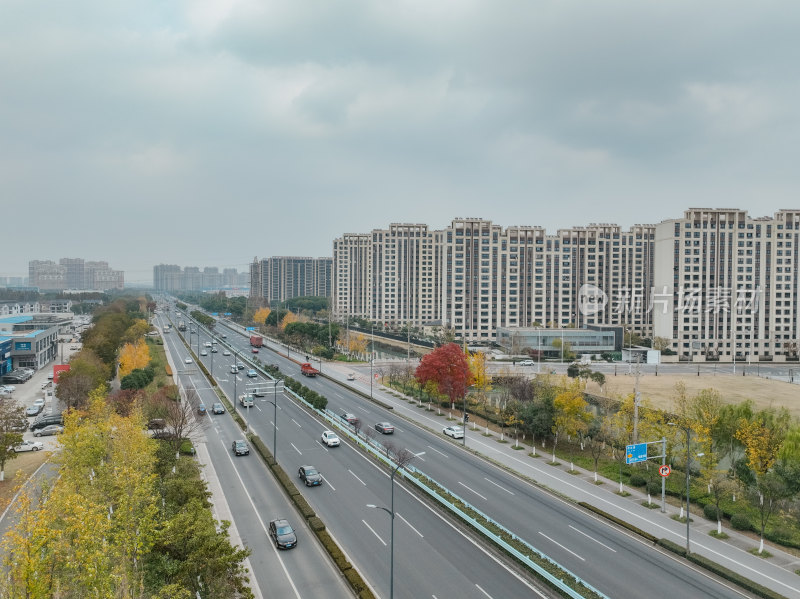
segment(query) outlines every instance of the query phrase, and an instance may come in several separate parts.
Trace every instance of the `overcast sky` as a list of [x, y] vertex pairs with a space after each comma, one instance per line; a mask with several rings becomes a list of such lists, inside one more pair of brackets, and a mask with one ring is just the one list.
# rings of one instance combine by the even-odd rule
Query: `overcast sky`
[[27, 275], [28, 260], [68, 257], [103, 260], [126, 272], [126, 282], [152, 283], [152, 266], [159, 263], [245, 268], [255, 255], [331, 255], [332, 239], [346, 232], [366, 232], [399, 221], [444, 228], [455, 217], [482, 217], [503, 225], [541, 225], [550, 230], [594, 222], [649, 223], [680, 216], [687, 207], [734, 207], [762, 217], [782, 208], [799, 208], [800, 4], [796, 0], [738, 3], [719, 1], [294, 0], [84, 1], [1, 0], [0, 15], [0, 276]]

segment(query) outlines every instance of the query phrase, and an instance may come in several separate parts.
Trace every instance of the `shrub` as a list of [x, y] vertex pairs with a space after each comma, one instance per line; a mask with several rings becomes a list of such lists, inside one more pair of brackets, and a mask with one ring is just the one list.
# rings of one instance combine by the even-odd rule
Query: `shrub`
[[715, 504], [708, 504], [704, 506], [703, 511], [706, 518], [713, 521], [717, 521], [719, 517], [719, 513]]
[[642, 474], [638, 473], [635, 473], [630, 476], [629, 483], [630, 486], [639, 487], [644, 486], [647, 482], [646, 478]]
[[750, 530], [752, 527], [749, 517], [743, 513], [735, 513], [731, 518], [731, 527], [736, 530]]
[[653, 495], [660, 495], [662, 488], [662, 482], [654, 480], [647, 483], [647, 492]]

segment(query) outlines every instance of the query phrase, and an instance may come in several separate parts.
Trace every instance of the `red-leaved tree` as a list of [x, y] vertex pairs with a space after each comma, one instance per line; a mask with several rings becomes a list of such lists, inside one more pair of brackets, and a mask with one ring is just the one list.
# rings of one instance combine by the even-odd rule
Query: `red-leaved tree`
[[431, 380], [435, 383], [439, 392], [447, 396], [450, 400], [452, 410], [456, 400], [464, 397], [468, 387], [472, 382], [472, 377], [469, 366], [464, 353], [456, 343], [450, 343], [439, 347], [423, 357], [415, 373], [416, 380], [423, 386]]

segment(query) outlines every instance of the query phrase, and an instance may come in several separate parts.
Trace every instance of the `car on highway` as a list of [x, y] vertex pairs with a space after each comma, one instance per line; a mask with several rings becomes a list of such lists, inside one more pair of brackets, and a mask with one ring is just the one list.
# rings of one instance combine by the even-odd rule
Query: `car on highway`
[[254, 347], [250, 349], [253, 354], [257, 354], [259, 353], [259, 349], [255, 347]]
[[316, 486], [321, 485], [322, 481], [321, 473], [313, 466], [308, 465], [304, 465], [299, 468], [298, 473], [299, 478], [303, 481], [306, 486]]
[[359, 421], [358, 417], [351, 413], [346, 412], [341, 414], [341, 418], [350, 424], [350, 425], [355, 426], [359, 423]]
[[35, 437], [47, 436], [51, 435], [55, 435], [63, 433], [64, 429], [63, 425], [49, 425], [37, 430], [33, 433]]
[[254, 369], [250, 369], [247, 373], [247, 377], [252, 378], [258, 377], [257, 376], [257, 374], [255, 370]]
[[242, 363], [237, 363], [236, 366], [238, 370], [242, 370], [245, 369], [245, 365]]
[[208, 341], [204, 343], [204, 347], [210, 348], [211, 346], [212, 348], [212, 343], [209, 341]]
[[224, 414], [225, 410], [223, 404], [219, 402], [217, 402], [212, 405], [212, 413], [215, 414]]
[[191, 364], [193, 362], [191, 358], [187, 357], [184, 361], [185, 364]]
[[230, 369], [230, 373], [234, 374], [238, 374], [238, 370], [235, 365], [231, 365]]
[[223, 339], [226, 339], [227, 337], [227, 335], [226, 334], [222, 334], [219, 336]]
[[352, 381], [356, 380], [356, 376], [354, 372], [352, 372], [347, 374], [347, 380]]
[[200, 353], [201, 356], [207, 356], [208, 354], [208, 353], [204, 348]]
[[249, 455], [250, 451], [246, 441], [240, 439], [232, 441], [232, 450], [235, 456]]
[[462, 427], [458, 426], [449, 426], [444, 428], [442, 432], [447, 436], [449, 436], [455, 439], [460, 439], [464, 437], [464, 431]]
[[198, 415], [205, 415], [207, 411], [205, 405], [202, 403], [200, 403], [197, 409]]
[[252, 395], [255, 397], [265, 397], [266, 393], [266, 389], [264, 388], [254, 388], [252, 391]]
[[287, 520], [283, 519], [271, 520], [269, 524], [269, 534], [275, 543], [278, 549], [290, 549], [296, 547], [297, 543], [297, 538], [293, 529]]
[[322, 443], [329, 447], [336, 447], [340, 445], [340, 441], [337, 435], [333, 431], [327, 430], [322, 432], [321, 439]]
[[529, 359], [526, 359], [519, 362], [519, 365], [524, 366], [532, 366], [534, 365], [534, 361]]
[[380, 422], [375, 424], [375, 429], [383, 434], [393, 434], [394, 430], [394, 426], [387, 422]]
[[216, 346], [212, 346], [211, 351], [211, 353], [218, 353], [218, 348]]
[[31, 451], [38, 451], [44, 448], [43, 442], [39, 441], [24, 440], [17, 445], [9, 447], [9, 450], [17, 453]]
[[34, 417], [39, 415], [42, 411], [43, 410], [43, 406], [39, 405], [33, 405], [26, 408], [26, 415], [30, 417]]
[[227, 350], [223, 350], [223, 356], [230, 356], [231, 354], [231, 352], [230, 351], [226, 349]]

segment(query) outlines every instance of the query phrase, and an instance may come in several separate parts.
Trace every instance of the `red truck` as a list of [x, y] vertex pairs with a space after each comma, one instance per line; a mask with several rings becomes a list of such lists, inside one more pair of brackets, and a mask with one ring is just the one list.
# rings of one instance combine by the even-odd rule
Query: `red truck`
[[301, 367], [301, 374], [308, 377], [314, 377], [320, 372], [316, 369], [309, 363], [302, 363], [300, 369]]
[[262, 347], [263, 345], [263, 340], [262, 336], [255, 335], [251, 335], [250, 338], [250, 345], [253, 347]]

